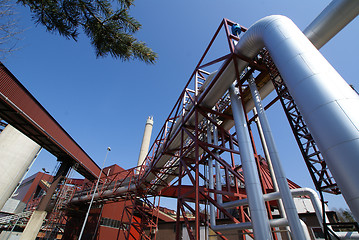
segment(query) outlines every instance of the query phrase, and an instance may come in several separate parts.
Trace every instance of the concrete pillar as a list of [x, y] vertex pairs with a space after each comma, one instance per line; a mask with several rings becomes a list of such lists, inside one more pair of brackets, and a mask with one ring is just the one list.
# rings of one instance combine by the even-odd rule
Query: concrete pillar
[[0, 203], [0, 210], [4, 206], [5, 202], [10, 198], [13, 192], [16, 188], [18, 184], [21, 180], [31, 164], [37, 155], [41, 148], [39, 145], [20, 132], [11, 125], [7, 125], [0, 135]]
[[51, 212], [53, 207], [50, 203], [51, 198], [59, 184], [64, 180], [72, 164], [68, 161], [63, 161], [51, 185], [46, 194], [41, 200], [37, 208], [33, 213], [22, 234], [20, 240], [35, 240], [40, 230], [44, 220], [46, 218], [47, 214]]
[[[37, 236], [45, 218], [46, 218], [48, 212], [44, 211], [35, 210], [32, 215], [28, 222], [26, 227], [20, 238], [20, 240], [25, 240], [36, 239]], [[30, 226], [32, 227], [27, 227]]]
[[151, 136], [153, 125], [153, 117], [151, 116], [147, 119], [146, 123], [143, 137], [139, 155], [138, 162], [137, 166], [139, 166], [137, 169], [137, 173], [138, 175], [141, 168], [140, 167], [143, 163], [148, 153]]

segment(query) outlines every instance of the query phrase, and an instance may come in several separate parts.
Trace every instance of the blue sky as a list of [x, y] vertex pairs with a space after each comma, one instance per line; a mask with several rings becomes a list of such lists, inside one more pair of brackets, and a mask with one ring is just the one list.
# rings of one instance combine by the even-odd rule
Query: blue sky
[[[294, 21], [300, 29], [304, 29], [321, 11], [331, 1], [315, 1], [303, 0], [299, 1], [276, 0], [272, 1], [260, 0], [246, 1], [232, 0], [166, 1], [162, 0], [144, 1], [137, 0], [131, 13], [143, 26], [136, 36], [147, 44], [160, 55], [156, 65], [147, 65], [138, 61], [124, 62], [110, 58], [96, 59], [94, 50], [83, 33], [77, 42], [46, 32], [43, 26], [35, 26], [28, 9], [22, 7], [18, 7], [20, 25], [25, 29], [18, 44], [19, 49], [3, 62], [10, 70], [94, 160], [101, 166], [108, 146], [112, 147], [106, 165], [117, 164], [127, 169], [136, 165], [145, 122], [148, 115], [153, 115], [155, 121], [152, 140], [156, 136], [214, 33], [224, 17], [248, 27], [260, 18], [274, 14], [286, 15]], [[292, 136], [287, 122], [278, 104], [267, 112], [287, 177], [303, 187], [314, 187]], [[356, 67], [358, 51], [357, 42], [359, 31], [359, 20], [356, 19], [326, 45], [320, 51], [345, 79], [359, 89]], [[43, 167], [51, 172], [56, 162], [54, 157], [43, 150], [29, 174], [37, 172]], [[213, 56], [221, 56], [227, 53], [227, 44], [223, 41], [214, 48]], [[343, 199], [326, 196], [331, 207], [345, 207]]]

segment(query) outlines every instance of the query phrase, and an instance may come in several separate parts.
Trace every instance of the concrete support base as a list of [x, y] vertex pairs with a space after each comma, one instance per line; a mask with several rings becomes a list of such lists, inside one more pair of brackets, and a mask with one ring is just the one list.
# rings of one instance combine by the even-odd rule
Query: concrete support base
[[21, 236], [20, 240], [35, 240], [40, 230], [47, 213], [46, 211], [41, 211], [35, 210], [37, 211], [34, 211]]
[[17, 185], [21, 180], [41, 148], [39, 145], [10, 125], [7, 125], [6, 127], [0, 135], [0, 203], [0, 209], [2, 209], [7, 200], [10, 198]]

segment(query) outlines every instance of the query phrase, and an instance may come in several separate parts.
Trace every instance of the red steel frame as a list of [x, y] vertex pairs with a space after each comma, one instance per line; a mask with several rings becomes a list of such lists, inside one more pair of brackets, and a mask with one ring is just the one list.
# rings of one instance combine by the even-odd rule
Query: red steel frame
[[[143, 229], [151, 231], [157, 227], [158, 216], [155, 216], [159, 205], [154, 204], [156, 197], [160, 196], [177, 198], [176, 240], [180, 238], [181, 229], [181, 222], [183, 222], [190, 239], [200, 239], [200, 229], [202, 225], [210, 226], [208, 216], [207, 207], [210, 203], [217, 208], [217, 218], [224, 218], [233, 223], [237, 223], [250, 221], [248, 207], [239, 207], [234, 211], [226, 210], [217, 203], [217, 194], [222, 195], [224, 202], [246, 198], [243, 175], [241, 165], [235, 165], [235, 159], [240, 159], [240, 154], [235, 132], [224, 129], [220, 123], [224, 121], [233, 121], [228, 93], [224, 94], [212, 110], [202, 104], [205, 96], [214, 85], [218, 77], [231, 62], [236, 66], [238, 59], [248, 62], [249, 68], [245, 74], [240, 73], [236, 67], [236, 76], [243, 106], [250, 96], [250, 92], [246, 81], [251, 74], [255, 73], [257, 85], [262, 86], [265, 82], [270, 80], [268, 68], [261, 61], [249, 59], [239, 53], [234, 52], [234, 41], [239, 41], [238, 37], [231, 34], [229, 28], [236, 23], [224, 18], [210, 42], [194, 71], [153, 144], [145, 161], [140, 168], [139, 175], [134, 174], [137, 167], [103, 178], [98, 190], [100, 197], [96, 198], [96, 203], [108, 201], [126, 201], [130, 203], [123, 209], [123, 215], [127, 219], [122, 221], [125, 239], [134, 239], [130, 229], [134, 230], [144, 239], [152, 239]], [[257, 153], [253, 136], [250, 127], [256, 117], [254, 114], [250, 119], [246, 113], [246, 118], [263, 191], [264, 194], [273, 190], [273, 185], [267, 168], [263, 166], [263, 158]], [[221, 30], [225, 32], [229, 48], [229, 53], [212, 61], [203, 62]], [[224, 178], [222, 182], [222, 190], [210, 189], [208, 185], [207, 167], [210, 158], [219, 164]], [[202, 85], [210, 73], [204, 69], [212, 67], [217, 64], [222, 64], [216, 76], [208, 86], [202, 89]], [[212, 126], [216, 126], [218, 133], [218, 145], [207, 142], [207, 130]], [[83, 191], [76, 194], [80, 195], [88, 195], [88, 201], [93, 191], [94, 183], [83, 187]], [[170, 156], [170, 160], [162, 167], [156, 167], [159, 160], [164, 155]], [[266, 202], [268, 217], [272, 218], [271, 208], [277, 207], [277, 202]], [[171, 144], [177, 136], [182, 140], [178, 149], [170, 149]], [[128, 186], [128, 190], [124, 193], [116, 193], [117, 188]], [[242, 233], [243, 240], [247, 234], [253, 238], [252, 232], [245, 229]], [[274, 97], [265, 108], [267, 109], [281, 97]], [[146, 177], [150, 174], [155, 175], [155, 179], [150, 182], [146, 182]], [[226, 239], [225, 233], [215, 232], [220, 238]], [[150, 196], [155, 198], [153, 204], [149, 200]], [[174, 126], [180, 121], [180, 125], [175, 130]], [[133, 184], [137, 187], [134, 189], [129, 187]], [[246, 32], [245, 28], [241, 26], [241, 31]], [[277, 239], [275, 234], [273, 228], [273, 238]], [[213, 199], [210, 193], [215, 194]], [[194, 123], [189, 121], [194, 118]], [[111, 190], [113, 194], [107, 193]]]
[[[96, 193], [100, 196], [94, 199], [94, 204], [97, 204], [113, 202], [124, 202], [124, 207], [121, 216], [121, 224], [117, 235], [117, 239], [139, 239], [152, 239], [152, 233], [155, 232], [155, 237], [157, 227], [159, 210], [160, 198], [155, 196], [152, 202], [149, 199], [151, 196], [139, 186], [139, 179], [135, 172], [137, 171], [137, 167], [135, 167], [130, 169], [121, 171], [111, 175], [102, 177]], [[96, 184], [93, 182], [88, 182], [82, 185], [75, 194], [74, 197], [79, 196], [88, 196], [81, 202], [86, 202], [90, 200], [93, 193], [94, 188]], [[115, 193], [121, 187], [127, 187], [127, 191], [123, 193]], [[133, 184], [137, 187], [134, 189], [130, 188]]]
[[327, 167], [326, 163], [313, 138], [304, 120], [280, 75], [269, 55], [266, 51], [264, 57], [266, 64], [270, 70], [271, 79], [274, 85], [290, 125], [298, 145], [313, 181], [316, 188], [319, 192], [325, 192], [333, 194], [340, 194], [340, 190], [337, 185], [331, 173]]
[[[244, 187], [238, 185], [244, 181], [240, 166], [235, 166], [234, 159], [239, 157], [238, 144], [235, 135], [224, 129], [218, 124], [217, 119], [226, 119], [233, 120], [230, 109], [228, 95], [224, 95], [213, 110], [200, 105], [204, 98], [217, 79], [213, 80], [211, 84], [202, 92], [201, 86], [209, 73], [202, 69], [218, 63], [223, 63], [217, 77], [232, 60], [237, 65], [237, 58], [248, 62], [252, 69], [263, 71], [257, 78], [262, 79], [267, 72], [265, 66], [234, 52], [234, 45], [233, 40], [239, 40], [237, 36], [230, 34], [229, 28], [235, 23], [225, 18], [220, 25], [191, 76], [188, 82], [157, 137], [144, 164], [141, 169], [152, 169], [148, 171], [141, 171], [142, 180], [151, 173], [158, 177], [150, 183], [144, 181], [140, 183], [153, 190], [150, 194], [159, 194], [164, 196], [177, 198], [177, 222], [176, 231], [178, 240], [180, 236], [180, 222], [183, 220], [188, 232], [190, 239], [200, 239], [200, 224], [209, 225], [207, 218], [207, 213], [200, 212], [200, 207], [209, 203], [213, 204], [219, 211], [234, 223], [249, 221], [248, 210], [243, 207], [239, 208], [239, 220], [228, 211], [220, 206], [215, 199], [210, 198], [209, 193], [222, 194], [224, 201], [229, 201], [246, 198]], [[225, 182], [222, 191], [208, 188], [208, 179], [206, 175], [206, 168], [208, 157], [219, 163], [224, 174]], [[202, 63], [221, 29], [225, 31], [228, 41], [230, 53], [207, 63]], [[218, 146], [206, 142], [204, 138], [207, 128], [206, 122], [209, 122], [217, 127], [220, 144]], [[250, 132], [263, 188], [263, 193], [271, 189], [267, 189], [269, 178], [264, 179], [260, 168], [259, 157], [256, 152], [252, 133]], [[161, 169], [156, 168], [156, 161], [164, 154], [172, 156], [171, 160]], [[181, 138], [181, 149], [170, 150], [169, 146], [178, 134]], [[180, 128], [175, 133], [173, 128], [175, 121], [180, 119], [182, 122]], [[237, 79], [243, 79], [239, 83], [241, 88], [249, 74], [241, 78], [237, 71]], [[192, 231], [189, 213], [195, 217], [195, 226]], [[195, 117], [195, 123], [191, 125], [188, 121], [191, 115]], [[221, 157], [227, 154], [230, 158], [230, 164]], [[269, 218], [271, 216], [269, 202], [267, 204]], [[186, 107], [190, 105], [194, 106], [189, 111]], [[247, 92], [241, 92], [242, 96], [249, 93], [247, 88]], [[224, 235], [218, 232], [221, 238], [226, 239]], [[252, 234], [249, 230], [242, 234]], [[242, 26], [242, 31], [247, 30]], [[166, 180], [170, 177], [172, 181]], [[158, 193], [158, 189], [163, 189]]]

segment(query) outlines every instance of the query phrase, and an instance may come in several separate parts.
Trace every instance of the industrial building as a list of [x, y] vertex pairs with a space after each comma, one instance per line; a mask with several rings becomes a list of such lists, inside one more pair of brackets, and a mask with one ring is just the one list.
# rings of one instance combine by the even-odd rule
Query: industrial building
[[[323, 57], [318, 50], [359, 14], [359, 0], [333, 0], [303, 32], [287, 17], [276, 15], [265, 17], [247, 28], [227, 19], [223, 19], [153, 143], [150, 143], [153, 123], [152, 116], [147, 119], [137, 166], [126, 170], [117, 165], [99, 167], [91, 158], [2, 63], [0, 67], [0, 116], [1, 120], [0, 149], [0, 190], [2, 214], [0, 239], [247, 239], [358, 239], [359, 199], [359, 162], [359, 96]], [[316, 189], [303, 188], [291, 181], [284, 171], [265, 111], [277, 102], [281, 104]], [[41, 172], [20, 181], [36, 157], [41, 147], [57, 157], [59, 164], [53, 174]], [[323, 192], [343, 196], [353, 215], [355, 221], [340, 223], [335, 213], [327, 210]], [[224, 32], [229, 54], [207, 61], [207, 55], [220, 33]], [[163, 207], [161, 200], [165, 198], [176, 199], [176, 205], [171, 209]], [[80, 173], [85, 179], [75, 179], [70, 176], [71, 170]], [[264, 157], [257, 152], [258, 145], [263, 149]]]

